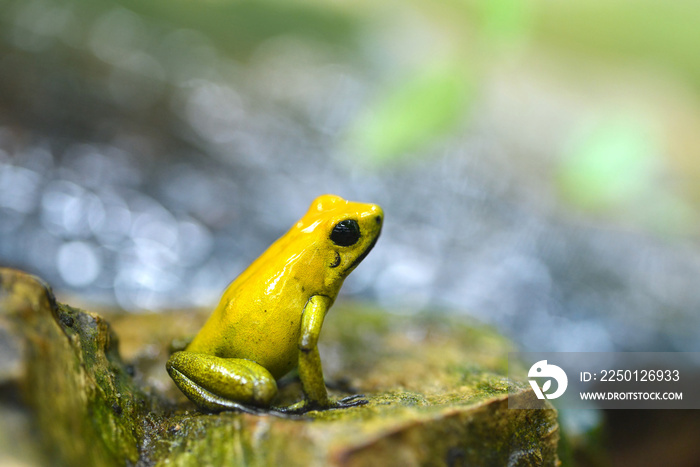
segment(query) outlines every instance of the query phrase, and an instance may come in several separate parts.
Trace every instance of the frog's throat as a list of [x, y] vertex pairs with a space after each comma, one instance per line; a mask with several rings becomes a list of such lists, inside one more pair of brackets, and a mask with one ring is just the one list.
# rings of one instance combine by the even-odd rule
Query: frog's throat
[[346, 276], [350, 274], [359, 264], [370, 252], [376, 244], [378, 240], [379, 236], [378, 234], [371, 243], [365, 250], [362, 254], [357, 257], [345, 270], [344, 275]]

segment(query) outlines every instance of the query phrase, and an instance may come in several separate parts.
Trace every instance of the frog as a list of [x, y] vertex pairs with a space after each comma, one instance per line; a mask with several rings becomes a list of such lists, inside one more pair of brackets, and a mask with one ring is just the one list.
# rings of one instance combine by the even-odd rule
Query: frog
[[[336, 195], [326, 194], [314, 199], [305, 215], [228, 285], [219, 302], [203, 326], [185, 349], [171, 354], [165, 367], [175, 384], [201, 411], [216, 412], [231, 410], [258, 413], [261, 409], [274, 410], [280, 413], [304, 413], [309, 411], [355, 407], [367, 403], [363, 395], [355, 395], [336, 400], [329, 398], [317, 344], [325, 317], [333, 304], [345, 279], [373, 249], [382, 229], [384, 214], [381, 207], [375, 204], [348, 201]], [[286, 407], [272, 407], [278, 392], [278, 381], [294, 369], [298, 372], [304, 399]]]

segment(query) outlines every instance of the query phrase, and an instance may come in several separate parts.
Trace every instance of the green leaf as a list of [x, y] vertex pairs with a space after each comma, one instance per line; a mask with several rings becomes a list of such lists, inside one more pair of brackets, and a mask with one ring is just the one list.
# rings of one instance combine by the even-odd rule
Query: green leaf
[[655, 190], [655, 182], [654, 178], [658, 168], [658, 146], [644, 126], [631, 120], [618, 120], [603, 123], [579, 138], [575, 139], [560, 166], [557, 181], [561, 192], [566, 200], [584, 209], [594, 211], [606, 211], [631, 205], [647, 193]]
[[355, 152], [362, 161], [381, 164], [404, 157], [445, 135], [456, 126], [466, 111], [468, 98], [471, 93], [471, 81], [455, 67], [438, 66], [412, 75], [389, 90], [377, 100], [357, 122], [352, 135], [352, 144]]

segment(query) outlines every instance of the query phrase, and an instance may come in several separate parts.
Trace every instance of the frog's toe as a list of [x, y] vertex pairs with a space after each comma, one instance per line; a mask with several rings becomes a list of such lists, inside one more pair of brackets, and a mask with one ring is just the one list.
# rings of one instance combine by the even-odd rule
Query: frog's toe
[[272, 407], [272, 410], [276, 411], [283, 414], [294, 415], [301, 415], [313, 409], [306, 399], [300, 401], [285, 407]]
[[368, 400], [363, 397], [366, 397], [362, 394], [355, 394], [357, 395], [352, 395], [344, 398], [338, 401], [335, 408], [344, 408], [355, 407], [367, 404]]
[[[354, 395], [348, 396], [338, 401], [341, 403], [348, 403], [362, 399], [363, 401], [364, 395], [362, 394], [356, 394]], [[365, 403], [367, 402], [365, 399]]]

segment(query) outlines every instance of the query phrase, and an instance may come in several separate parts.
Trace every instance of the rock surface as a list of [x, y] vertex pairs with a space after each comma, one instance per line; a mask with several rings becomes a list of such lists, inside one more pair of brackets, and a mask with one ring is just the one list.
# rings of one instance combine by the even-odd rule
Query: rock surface
[[[511, 397], [534, 398], [528, 387], [505, 379], [509, 343], [495, 333], [444, 315], [397, 316], [378, 310], [336, 306], [324, 324], [320, 349], [327, 381], [335, 398], [358, 392], [366, 394], [369, 404], [351, 409], [315, 412], [296, 418], [236, 413], [202, 414], [169, 381], [163, 365], [174, 342], [196, 332], [209, 312], [196, 310], [144, 315], [113, 315], [110, 325], [102, 316], [56, 302], [49, 288], [35, 277], [8, 269], [0, 269], [0, 342], [16, 356], [5, 362], [1, 383], [19, 385], [41, 431], [42, 442], [58, 462], [70, 465], [346, 465], [557, 465], [558, 424], [555, 410], [508, 410], [508, 390], [515, 385], [522, 389]], [[291, 377], [282, 382], [280, 405], [301, 398], [298, 382]]]

